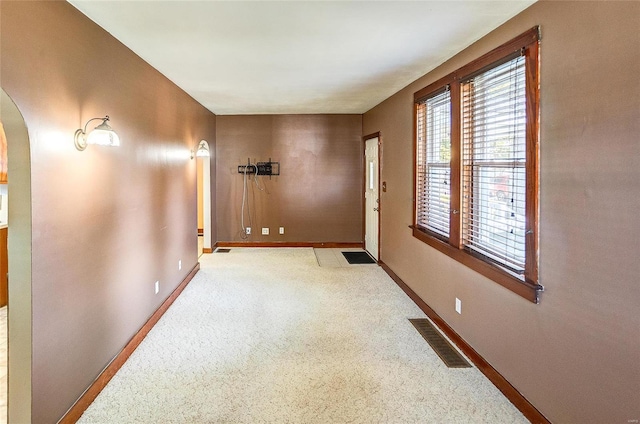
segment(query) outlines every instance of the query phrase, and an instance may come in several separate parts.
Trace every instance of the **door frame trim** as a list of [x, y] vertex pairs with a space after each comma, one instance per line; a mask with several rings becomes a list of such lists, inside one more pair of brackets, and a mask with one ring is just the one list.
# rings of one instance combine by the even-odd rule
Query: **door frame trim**
[[381, 132], [380, 131], [369, 134], [362, 137], [363, 143], [362, 151], [363, 153], [362, 165], [363, 163], [362, 194], [362, 212], [363, 216], [362, 223], [362, 229], [363, 247], [366, 251], [366, 201], [365, 194], [367, 185], [367, 181], [366, 177], [367, 173], [366, 152], [366, 145], [367, 141], [374, 138], [378, 138], [378, 171], [377, 169], [378, 177], [377, 181], [378, 189], [378, 227], [377, 231], [378, 235], [377, 251], [377, 259], [378, 263], [382, 262], [380, 254], [381, 252], [381, 214], [382, 210], [381, 189], [380, 176], [381, 178], [382, 148], [382, 141]]

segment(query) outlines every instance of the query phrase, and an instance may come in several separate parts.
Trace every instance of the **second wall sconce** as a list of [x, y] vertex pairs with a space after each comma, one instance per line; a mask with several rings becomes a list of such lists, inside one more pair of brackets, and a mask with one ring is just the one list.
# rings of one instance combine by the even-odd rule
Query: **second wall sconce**
[[206, 141], [205, 140], [201, 140], [198, 145], [197, 151], [191, 150], [191, 159], [194, 159], [194, 157], [210, 157], [210, 152], [209, 147]]
[[[93, 118], [87, 121], [83, 129], [77, 129], [74, 136], [74, 140], [76, 148], [81, 151], [85, 150], [88, 144], [93, 144], [111, 146], [119, 146], [120, 144], [119, 136], [117, 134], [107, 123], [110, 119], [108, 115], [103, 118]], [[87, 134], [87, 127], [90, 122], [96, 120], [103, 120], [102, 124], [100, 124]]]

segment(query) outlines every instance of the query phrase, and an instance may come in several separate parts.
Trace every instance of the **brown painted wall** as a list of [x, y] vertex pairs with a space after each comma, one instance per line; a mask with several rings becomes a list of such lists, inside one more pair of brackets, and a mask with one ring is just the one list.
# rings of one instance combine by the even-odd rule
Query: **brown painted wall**
[[[188, 152], [202, 138], [215, 147], [215, 116], [66, 2], [1, 2], [1, 85], [19, 107], [27, 124], [31, 146], [33, 237], [32, 267], [33, 347], [33, 394], [32, 421], [42, 423], [56, 422], [196, 264], [196, 166]], [[90, 118], [109, 114], [123, 144], [118, 149], [90, 145], [84, 153], [74, 149], [73, 132]], [[160, 294], [154, 295], [154, 282], [160, 280]], [[178, 260], [182, 260], [182, 270], [178, 270]]]
[[[248, 188], [252, 221], [252, 234], [246, 241], [261, 242], [362, 242], [362, 176], [363, 170], [362, 117], [358, 115], [264, 115], [260, 116], [217, 116], [217, 167], [218, 241], [242, 241], [240, 220], [243, 188], [243, 175], [237, 172], [238, 165], [247, 164], [247, 157], [251, 162], [271, 160], [280, 162], [281, 173], [280, 177], [258, 177], [258, 181], [265, 191], [259, 191], [251, 178]], [[270, 236], [261, 236], [260, 227], [270, 227]], [[285, 235], [278, 235], [279, 226], [285, 226]]]
[[[640, 2], [539, 2], [430, 73], [363, 115], [364, 133], [381, 131], [384, 149], [382, 179], [387, 181], [388, 191], [382, 194], [382, 259], [488, 361], [552, 421], [558, 423], [623, 423], [640, 418], [640, 315], [637, 310], [640, 299], [638, 248], [640, 237], [637, 212], [640, 206], [640, 81], [640, 37]], [[541, 25], [541, 92], [540, 283], [546, 286], [539, 305], [532, 304], [413, 238], [408, 227], [412, 221], [412, 93], [535, 25]], [[454, 297], [462, 299], [462, 316], [454, 312]]]

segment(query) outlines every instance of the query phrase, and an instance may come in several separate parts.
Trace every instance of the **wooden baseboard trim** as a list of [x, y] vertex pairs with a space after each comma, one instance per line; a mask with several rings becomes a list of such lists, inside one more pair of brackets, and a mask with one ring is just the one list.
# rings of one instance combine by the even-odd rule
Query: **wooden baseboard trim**
[[396, 283], [414, 302], [441, 330], [476, 366], [511, 402], [531, 423], [538, 424], [550, 424], [550, 421], [540, 412], [513, 386], [460, 336], [399, 277], [383, 262], [378, 262], [384, 270]]
[[293, 247], [302, 247], [325, 248], [362, 248], [364, 243], [354, 243], [332, 242], [218, 242], [216, 246], [221, 247]]
[[193, 278], [200, 268], [199, 261], [171, 294], [160, 306], [142, 327], [131, 339], [119, 354], [113, 359], [75, 403], [59, 421], [58, 424], [73, 424], [77, 422], [82, 415], [130, 356], [140, 344], [146, 336], [181, 293]]

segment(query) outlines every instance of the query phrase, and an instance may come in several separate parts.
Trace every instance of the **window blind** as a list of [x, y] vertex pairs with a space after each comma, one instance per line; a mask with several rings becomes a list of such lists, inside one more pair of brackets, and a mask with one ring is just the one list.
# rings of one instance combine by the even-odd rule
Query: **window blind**
[[462, 82], [461, 87], [463, 168], [462, 235], [465, 248], [496, 262], [516, 273], [523, 274], [525, 266], [525, 235], [526, 229], [525, 210], [526, 188], [526, 89], [524, 57], [520, 56]]
[[417, 162], [416, 166], [417, 174], [417, 195], [416, 221], [417, 225], [445, 237], [449, 236], [450, 191], [451, 127], [451, 104], [450, 93], [448, 89], [419, 102], [417, 106]]

